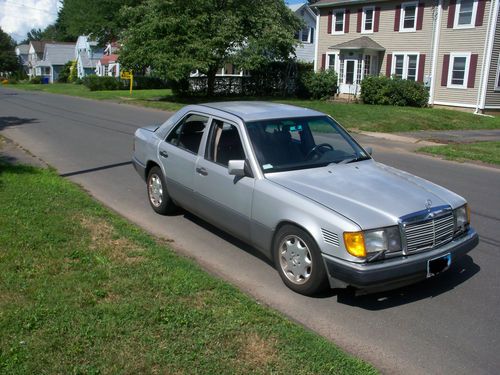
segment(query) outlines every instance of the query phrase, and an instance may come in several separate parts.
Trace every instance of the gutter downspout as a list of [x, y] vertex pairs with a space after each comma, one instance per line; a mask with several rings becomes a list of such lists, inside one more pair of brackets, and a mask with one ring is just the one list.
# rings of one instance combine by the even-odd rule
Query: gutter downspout
[[442, 0], [438, 0], [437, 13], [435, 21], [435, 26], [433, 30], [434, 35], [433, 40], [432, 62], [431, 67], [431, 82], [429, 100], [429, 105], [433, 105], [434, 101], [436, 82], [436, 72], [438, 56], [440, 35], [441, 22], [442, 10]]
[[318, 58], [319, 44], [319, 40], [320, 20], [320, 13], [319, 9], [315, 8], [316, 20], [315, 40], [315, 46], [314, 65], [314, 72], [318, 72]]
[[481, 75], [482, 79], [478, 94], [478, 98], [474, 114], [481, 114], [480, 111], [484, 110], [490, 69], [492, 54], [493, 44], [495, 36], [496, 27], [498, 15], [499, 5], [499, 0], [493, 0], [490, 9], [490, 13], [488, 19], [487, 37], [485, 43], [483, 63], [481, 69]]

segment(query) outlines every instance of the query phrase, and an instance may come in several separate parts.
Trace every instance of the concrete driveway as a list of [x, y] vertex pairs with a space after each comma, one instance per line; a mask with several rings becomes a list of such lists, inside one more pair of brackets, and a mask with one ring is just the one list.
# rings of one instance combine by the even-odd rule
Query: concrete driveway
[[499, 371], [500, 302], [499, 243], [500, 205], [500, 170], [445, 161], [408, 152], [406, 144], [359, 136], [361, 142], [375, 148], [374, 156], [377, 160], [408, 171], [450, 188], [468, 199], [472, 208], [472, 220], [481, 237], [480, 245], [447, 273], [416, 285], [390, 292], [357, 298], [342, 298], [331, 292], [316, 298], [303, 297], [285, 288], [272, 266], [252, 249], [190, 214], [162, 217], [153, 213], [147, 201], [145, 187], [130, 164], [133, 131], [138, 127], [164, 121], [169, 113], [129, 106], [47, 94], [0, 89], [0, 134], [12, 139], [57, 169], [60, 174], [80, 184], [101, 202], [152, 233], [172, 240], [172, 246], [178, 251], [193, 258], [209, 271], [238, 286], [261, 302], [281, 311], [293, 319], [332, 340], [350, 352], [371, 362], [385, 373], [426, 374], [491, 374]]

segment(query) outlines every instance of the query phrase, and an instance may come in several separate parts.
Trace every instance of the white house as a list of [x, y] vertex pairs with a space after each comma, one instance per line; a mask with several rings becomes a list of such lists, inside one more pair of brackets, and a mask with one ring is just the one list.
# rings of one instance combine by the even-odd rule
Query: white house
[[95, 74], [99, 76], [105, 76], [120, 77], [120, 64], [118, 61], [119, 54], [118, 54], [120, 46], [117, 42], [108, 43], [108, 44], [104, 50], [104, 55], [96, 64]]
[[21, 45], [17, 45], [15, 48], [15, 53], [18, 57], [21, 63], [26, 74], [30, 73], [29, 72], [29, 62], [28, 60], [30, 44], [22, 44]]
[[42, 58], [35, 61], [32, 60], [32, 67], [33, 71], [32, 76], [37, 76], [45, 79], [46, 83], [52, 83], [57, 81], [60, 73], [65, 64], [73, 60], [74, 43], [52, 42], [44, 42], [44, 46]]
[[297, 4], [288, 5], [292, 12], [303, 21], [305, 25], [303, 29], [296, 32], [295, 37], [302, 43], [296, 47], [296, 55], [298, 60], [303, 62], [314, 63], [315, 49], [317, 37], [317, 30], [316, 23], [317, 17], [313, 10], [309, 7], [307, 3]]
[[74, 52], [74, 57], [76, 61], [77, 73], [78, 78], [82, 78], [87, 75], [95, 74], [96, 68], [99, 61], [103, 57], [104, 53], [104, 49], [98, 46], [98, 42], [91, 40], [89, 36], [82, 35], [78, 37], [75, 47]]

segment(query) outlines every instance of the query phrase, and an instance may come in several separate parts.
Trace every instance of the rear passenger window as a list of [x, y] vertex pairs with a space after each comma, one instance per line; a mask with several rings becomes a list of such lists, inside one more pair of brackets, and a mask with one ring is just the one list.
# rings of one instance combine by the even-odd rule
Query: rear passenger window
[[233, 125], [224, 122], [219, 120], [213, 120], [212, 127], [210, 132], [208, 146], [206, 154], [206, 159], [227, 167], [229, 160], [245, 160], [245, 155], [237, 128]]
[[181, 148], [196, 154], [198, 151], [200, 145], [204, 130], [208, 121], [208, 117], [195, 114], [192, 114], [185, 117], [168, 135], [166, 141]]

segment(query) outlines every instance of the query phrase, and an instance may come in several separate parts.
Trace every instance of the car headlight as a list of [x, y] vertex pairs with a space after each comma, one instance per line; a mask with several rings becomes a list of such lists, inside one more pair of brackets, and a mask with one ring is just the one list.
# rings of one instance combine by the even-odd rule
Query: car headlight
[[455, 234], [459, 234], [462, 233], [466, 231], [470, 223], [470, 212], [467, 204], [464, 205], [454, 210], [455, 230]]
[[398, 225], [390, 227], [358, 232], [344, 232], [344, 240], [347, 251], [353, 256], [363, 258], [380, 253], [401, 251], [401, 239]]

